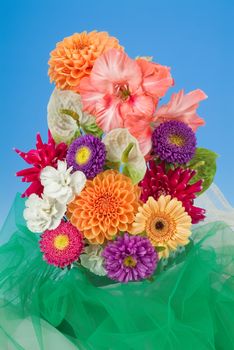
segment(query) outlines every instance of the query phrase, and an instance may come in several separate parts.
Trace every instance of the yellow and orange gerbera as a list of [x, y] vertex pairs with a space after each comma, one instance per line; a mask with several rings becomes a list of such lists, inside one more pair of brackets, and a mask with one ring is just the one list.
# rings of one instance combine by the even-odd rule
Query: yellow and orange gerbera
[[112, 48], [122, 49], [117, 39], [111, 36], [106, 32], [99, 32], [93, 31], [89, 33], [85, 32], [80, 33], [76, 33], [71, 36], [67, 37], [62, 41], [57, 44], [55, 49], [50, 54], [50, 59], [48, 63], [50, 67], [48, 72], [51, 82], [54, 81], [58, 89], [65, 90], [77, 90], [81, 79], [84, 77], [89, 75], [96, 59], [104, 52]]
[[128, 177], [113, 170], [108, 170], [99, 174], [92, 180], [87, 181], [85, 189], [68, 205], [68, 215], [72, 224], [80, 230], [89, 241], [94, 244], [101, 244], [106, 240], [104, 239], [110, 240], [121, 231], [128, 231], [132, 229], [132, 225], [140, 203], [139, 197], [140, 193], [138, 186], [134, 186]]
[[136, 215], [135, 221], [132, 226], [131, 234], [138, 234], [145, 233], [151, 242], [153, 246], [165, 248], [158, 254], [162, 257], [168, 257], [169, 253], [174, 250], [179, 246], [183, 246], [189, 243], [189, 237], [191, 234], [191, 218], [187, 213], [182, 205], [182, 203], [175, 198], [172, 199], [170, 195], [165, 196], [161, 195], [157, 201], [153, 197], [149, 197], [146, 203], [141, 208], [140, 206]]

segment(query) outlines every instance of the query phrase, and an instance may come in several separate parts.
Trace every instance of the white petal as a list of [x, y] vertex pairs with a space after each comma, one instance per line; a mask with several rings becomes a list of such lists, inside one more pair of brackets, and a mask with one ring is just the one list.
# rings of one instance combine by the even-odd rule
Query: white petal
[[84, 173], [80, 171], [75, 171], [71, 176], [71, 185], [75, 194], [78, 195], [84, 189], [86, 182], [86, 177]]

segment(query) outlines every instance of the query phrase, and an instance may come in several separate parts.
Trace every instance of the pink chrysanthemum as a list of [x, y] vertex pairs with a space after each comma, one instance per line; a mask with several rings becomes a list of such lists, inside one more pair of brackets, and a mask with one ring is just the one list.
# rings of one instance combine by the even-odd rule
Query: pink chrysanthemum
[[41, 170], [47, 166], [51, 166], [56, 168], [58, 160], [64, 160], [66, 156], [67, 150], [67, 144], [63, 143], [56, 145], [54, 140], [49, 130], [48, 135], [48, 142], [43, 144], [41, 137], [39, 133], [37, 135], [36, 150], [33, 149], [27, 152], [23, 152], [17, 149], [14, 150], [29, 164], [34, 166], [30, 168], [24, 169], [16, 173], [16, 176], [22, 176], [22, 182], [31, 182], [31, 184], [28, 188], [23, 194], [22, 197], [27, 197], [34, 193], [40, 195], [43, 191], [43, 187], [40, 181], [40, 176]]
[[65, 267], [77, 260], [82, 252], [84, 246], [82, 234], [69, 222], [63, 222], [54, 230], [46, 230], [41, 236], [40, 245], [40, 249], [42, 253], [44, 253], [43, 257], [46, 262], [61, 268]]
[[193, 184], [190, 184], [190, 180], [192, 179], [196, 172], [190, 169], [184, 169], [181, 167], [177, 167], [168, 171], [166, 171], [164, 162], [158, 165], [152, 160], [148, 162], [148, 168], [144, 178], [140, 183], [140, 187], [142, 188], [141, 199], [143, 202], [147, 202], [148, 198], [152, 197], [156, 200], [162, 195], [171, 195], [172, 198], [176, 198], [183, 203], [183, 205], [186, 211], [190, 216], [193, 224], [197, 223], [205, 218], [205, 210], [201, 208], [194, 206], [194, 199], [196, 198], [196, 194], [202, 190], [202, 179]]

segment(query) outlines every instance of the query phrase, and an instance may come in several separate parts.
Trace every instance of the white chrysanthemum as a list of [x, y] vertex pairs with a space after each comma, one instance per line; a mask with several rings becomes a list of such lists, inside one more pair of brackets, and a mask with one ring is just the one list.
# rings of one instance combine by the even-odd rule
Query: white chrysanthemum
[[87, 125], [91, 124], [95, 122], [95, 118], [87, 113], [82, 111], [82, 107], [81, 98], [79, 94], [72, 91], [64, 90], [59, 90], [55, 88], [50, 98], [47, 109], [48, 117], [48, 126], [54, 139], [57, 143], [64, 142], [70, 144], [72, 140], [76, 137], [76, 135], [79, 130], [77, 122], [70, 116], [64, 112], [62, 112], [66, 110], [71, 112], [75, 112], [78, 116], [80, 125]]
[[121, 164], [121, 162], [127, 173], [132, 179], [134, 183], [138, 183], [144, 177], [146, 170], [146, 163], [143, 155], [140, 149], [138, 141], [129, 133], [128, 129], [124, 128], [118, 128], [108, 132], [103, 139], [103, 143], [105, 144], [107, 152], [107, 160], [111, 162]]
[[59, 202], [51, 198], [49, 198], [44, 195], [43, 194], [42, 198], [35, 194], [31, 194], [26, 201], [25, 204], [26, 207], [23, 214], [26, 221], [28, 227], [30, 231], [37, 233], [41, 233], [48, 229], [54, 229], [58, 227], [66, 211], [66, 205]]
[[84, 173], [80, 171], [75, 171], [77, 172], [72, 173], [72, 167], [68, 168], [66, 161], [58, 161], [58, 165], [56, 170], [54, 167], [48, 166], [43, 169], [40, 175], [41, 182], [44, 187], [44, 194], [49, 197], [55, 199], [60, 202], [66, 204], [73, 200], [75, 196], [79, 194], [85, 186], [86, 182], [86, 177]]
[[90, 245], [85, 248], [85, 253], [80, 255], [81, 265], [82, 265], [89, 270], [95, 274], [101, 276], [103, 276], [107, 274], [105, 269], [103, 266], [104, 259], [102, 256], [103, 249], [101, 246], [97, 245]]

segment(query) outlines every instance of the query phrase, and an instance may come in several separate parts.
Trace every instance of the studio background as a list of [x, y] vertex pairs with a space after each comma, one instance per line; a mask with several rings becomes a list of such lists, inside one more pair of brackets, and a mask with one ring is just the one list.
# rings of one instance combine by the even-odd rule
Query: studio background
[[180, 0], [114, 1], [76, 0], [4, 1], [0, 0], [1, 51], [0, 60], [1, 68], [0, 103], [1, 121], [0, 154], [0, 225], [2, 224], [17, 192], [23, 192], [26, 186], [13, 174], [27, 166], [21, 158], [12, 151], [13, 146], [25, 151], [35, 147], [36, 132], [40, 132], [45, 140], [47, 136], [47, 104], [54, 86], [50, 84], [47, 74], [49, 53], [58, 41], [76, 32], [96, 30], [107, 31], [118, 38], [131, 58], [140, 55], [153, 56], [155, 61], [171, 67], [171, 72], [175, 80], [175, 87], [169, 91], [164, 102], [169, 100], [170, 94], [184, 88], [186, 92], [199, 88], [205, 91], [209, 98], [201, 103], [198, 113], [206, 122], [206, 127], [200, 127], [197, 135], [199, 146], [209, 148], [219, 154], [218, 163], [218, 170], [215, 181], [229, 201], [234, 205], [234, 188], [233, 184], [234, 172], [234, 72], [233, 64], [234, 60], [233, 32], [234, 2], [230, 0], [202, 0], [190, 1]]

